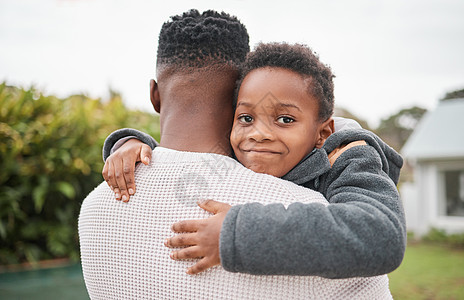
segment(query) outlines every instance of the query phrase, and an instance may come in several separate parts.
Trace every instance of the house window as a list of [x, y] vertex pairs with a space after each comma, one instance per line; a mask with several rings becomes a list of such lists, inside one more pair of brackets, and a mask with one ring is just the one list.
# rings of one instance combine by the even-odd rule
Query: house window
[[446, 211], [446, 216], [464, 216], [464, 170], [454, 170], [452, 171], [445, 171], [444, 174], [445, 187]]

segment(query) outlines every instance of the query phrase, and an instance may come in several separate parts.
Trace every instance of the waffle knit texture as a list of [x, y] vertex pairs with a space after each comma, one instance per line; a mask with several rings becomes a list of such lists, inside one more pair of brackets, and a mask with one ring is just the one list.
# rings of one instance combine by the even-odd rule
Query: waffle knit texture
[[[85, 282], [91, 299], [391, 299], [387, 275], [335, 280], [312, 276], [258, 276], [227, 272], [220, 265], [194, 276], [186, 275], [186, 270], [195, 261], [174, 261], [169, 258], [170, 249], [164, 246], [164, 240], [174, 234], [170, 230], [171, 225], [179, 220], [207, 218], [209, 214], [198, 207], [195, 202], [201, 199], [213, 199], [234, 205], [252, 202], [260, 202], [268, 207], [279, 206], [285, 211], [287, 205], [298, 201], [322, 209], [330, 206], [321, 194], [268, 175], [254, 173], [228, 157], [212, 154], [181, 152], [158, 147], [154, 151], [150, 166], [139, 164], [136, 169], [137, 192], [127, 204], [113, 199], [114, 195], [105, 182], [98, 186], [83, 202], [79, 219], [79, 231], [82, 265]], [[272, 199], [279, 199], [280, 204], [270, 204]], [[274, 222], [285, 223], [285, 219], [276, 218]], [[291, 262], [292, 256], [285, 259]]]

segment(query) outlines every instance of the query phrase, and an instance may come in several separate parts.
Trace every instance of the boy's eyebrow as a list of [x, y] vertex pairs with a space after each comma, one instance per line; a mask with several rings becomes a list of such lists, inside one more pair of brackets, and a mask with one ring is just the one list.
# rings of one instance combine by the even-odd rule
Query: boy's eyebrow
[[237, 105], [237, 107], [242, 106], [252, 107], [255, 105], [245, 102], [239, 102]]
[[[302, 112], [300, 108], [297, 106], [293, 104], [287, 103], [279, 103], [275, 105], [278, 106], [288, 108], [294, 108], [301, 112]], [[242, 101], [237, 104], [237, 107], [241, 106], [252, 107], [256, 106], [257, 105], [245, 102]]]
[[297, 106], [293, 104], [287, 103], [279, 103], [278, 106], [284, 107], [295, 108], [299, 111], [302, 112], [300, 108]]

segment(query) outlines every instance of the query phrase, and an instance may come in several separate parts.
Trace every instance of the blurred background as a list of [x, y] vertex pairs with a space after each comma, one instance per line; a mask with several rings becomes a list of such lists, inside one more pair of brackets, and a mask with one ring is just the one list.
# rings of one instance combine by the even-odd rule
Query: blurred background
[[[280, 2], [231, 0], [223, 3], [216, 1], [178, 1], [174, 4], [143, 0], [128, 1], [116, 0], [1, 0], [0, 8], [0, 299], [38, 299], [56, 295], [63, 299], [87, 299], [79, 263], [77, 220], [82, 199], [102, 181], [102, 144], [107, 135], [118, 128], [129, 127], [140, 129], [159, 139], [158, 119], [149, 102], [149, 80], [155, 77], [157, 36], [162, 24], [172, 16], [192, 8], [200, 10], [214, 9], [235, 15], [248, 27], [251, 48], [259, 42], [283, 41], [309, 45], [335, 73], [336, 115], [356, 119], [363, 127], [374, 131], [407, 159], [399, 186], [406, 209], [410, 234], [410, 242], [403, 265], [390, 275], [392, 294], [399, 299], [464, 299], [464, 141], [464, 126], [459, 122], [464, 110], [464, 2], [455, 0], [429, 1], [369, 1], [365, 0], [293, 1]], [[420, 150], [431, 148], [425, 155]], [[425, 187], [434, 187], [430, 193]]]

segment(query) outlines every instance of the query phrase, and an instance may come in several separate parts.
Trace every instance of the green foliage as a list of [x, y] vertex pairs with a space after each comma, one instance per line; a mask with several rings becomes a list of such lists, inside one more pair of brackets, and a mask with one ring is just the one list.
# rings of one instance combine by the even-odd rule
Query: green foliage
[[458, 234], [448, 234], [443, 230], [432, 228], [426, 235], [421, 238], [425, 242], [437, 244], [442, 244], [451, 246], [456, 247], [460, 247], [464, 248], [464, 233]]
[[410, 108], [400, 110], [399, 112], [387, 118], [382, 120], [379, 126], [375, 131], [384, 141], [396, 150], [399, 151], [403, 146], [413, 131], [420, 120], [426, 112], [427, 110], [420, 107], [415, 106]]
[[462, 90], [458, 90], [446, 93], [446, 95], [439, 101], [444, 101], [454, 99], [464, 99], [464, 89], [460, 89]]
[[62, 257], [78, 258], [77, 219], [82, 201], [88, 193], [102, 181], [101, 171], [103, 166], [101, 153], [104, 140], [109, 133], [123, 127], [133, 127], [144, 131], [159, 139], [158, 117], [148, 113], [128, 110], [124, 105], [119, 95], [113, 92], [109, 101], [104, 102], [99, 99], [91, 99], [82, 95], [74, 95], [64, 99], [44, 95], [32, 88], [26, 90], [8, 86], [3, 82], [0, 87], [0, 265]]

